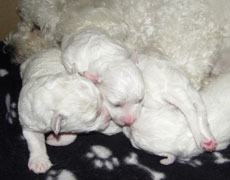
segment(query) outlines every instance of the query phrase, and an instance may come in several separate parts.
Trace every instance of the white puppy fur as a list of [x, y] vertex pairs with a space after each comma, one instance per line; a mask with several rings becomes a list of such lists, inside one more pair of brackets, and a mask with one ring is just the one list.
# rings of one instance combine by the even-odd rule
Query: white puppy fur
[[127, 50], [119, 41], [115, 40], [105, 33], [99, 30], [91, 29], [72, 35], [63, 37], [62, 48], [63, 52], [62, 57], [63, 63], [66, 69], [70, 73], [74, 73], [78, 72], [86, 77], [97, 85], [103, 95], [106, 106], [113, 120], [120, 125], [129, 125], [133, 123], [138, 116], [141, 108], [141, 103], [144, 93], [144, 87], [141, 73], [132, 60], [129, 59], [129, 55]]
[[[162, 119], [161, 114], [165, 111], [166, 115], [170, 109], [176, 109], [182, 113], [187, 121], [198, 147], [202, 146], [201, 147], [206, 150], [211, 150], [215, 149], [216, 143], [210, 130], [207, 119], [205, 106], [199, 94], [190, 84], [184, 73], [180, 71], [178, 67], [173, 64], [168, 58], [164, 56], [159, 52], [153, 49], [149, 49], [138, 55], [138, 66], [142, 72], [145, 84], [145, 95], [143, 103], [144, 109], [140, 118], [137, 122], [142, 122], [146, 117], [145, 113], [146, 109], [150, 109], [154, 120], [157, 118]], [[131, 131], [133, 128], [132, 135], [138, 127], [135, 122], [135, 125], [131, 127]], [[148, 126], [147, 130], [151, 130], [151, 126]], [[142, 139], [139, 139], [141, 144]], [[143, 138], [145, 138], [145, 134]]]
[[[19, 114], [19, 119], [23, 129], [23, 134], [27, 142], [30, 153], [28, 166], [30, 170], [34, 171], [36, 173], [42, 173], [49, 169], [51, 163], [47, 154], [45, 144], [44, 133], [52, 131], [56, 134], [68, 132], [73, 133], [77, 133], [104, 130], [109, 124], [110, 117], [107, 111], [103, 107], [102, 97], [97, 87], [91, 82], [79, 75], [68, 75], [65, 70], [61, 62], [61, 51], [58, 49], [49, 49], [36, 54], [26, 61], [21, 66], [21, 75], [23, 79], [23, 87], [20, 93], [18, 106]], [[53, 145], [66, 145], [72, 142], [77, 136], [73, 134], [64, 134], [60, 137], [60, 141], [55, 140], [52, 135], [47, 139], [47, 143]]]
[[[192, 157], [204, 152], [198, 148], [195, 142], [192, 134], [183, 114], [176, 108], [172, 105], [168, 105], [163, 108], [159, 108], [156, 113], [154, 108], [144, 107], [142, 110], [141, 116], [128, 130], [128, 127], [124, 130], [131, 140], [133, 145], [136, 147], [158, 155], [166, 157], [159, 162], [162, 164], [167, 165], [173, 163], [176, 158], [184, 161], [188, 160]], [[230, 84], [228, 83], [230, 76], [230, 74], [224, 74], [219, 77], [213, 81], [204, 89], [200, 92], [206, 106], [210, 128], [214, 136], [217, 141], [217, 145], [216, 150], [222, 150], [228, 147], [230, 143], [230, 136], [229, 132], [230, 128], [230, 123], [229, 119], [230, 115], [230, 107], [229, 105], [230, 101], [229, 97]]]

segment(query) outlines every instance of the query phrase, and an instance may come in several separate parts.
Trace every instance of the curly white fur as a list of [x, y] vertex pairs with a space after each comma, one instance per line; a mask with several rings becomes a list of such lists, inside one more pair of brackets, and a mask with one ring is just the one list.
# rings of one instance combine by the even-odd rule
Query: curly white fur
[[18, 23], [17, 28], [15, 32], [11, 32], [6, 38], [5, 41], [6, 51], [11, 54], [12, 58], [12, 61], [20, 64], [22, 63], [31, 56], [35, 53], [39, 51], [53, 47], [58, 46], [56, 42], [49, 38], [49, 34], [45, 34], [34, 26], [35, 25], [30, 25], [23, 22], [19, 22], [21, 23]]
[[[52, 39], [53, 44], [58, 44], [64, 35], [69, 34], [76, 33], [85, 28], [97, 28], [107, 33], [114, 38], [123, 42], [128, 48], [131, 53], [135, 49], [147, 47], [154, 47], [160, 49], [162, 53], [166, 55], [185, 72], [191, 81], [195, 88], [199, 89], [204, 79], [209, 76], [215, 63], [225, 57], [226, 49], [229, 49], [230, 40], [229, 36], [230, 16], [228, 9], [230, 2], [227, 0], [200, 0], [127, 0], [126, 1], [120, 0], [115, 1], [109, 0], [72, 0], [68, 1], [64, 0], [56, 0], [52, 1], [46, 0], [39, 1], [19, 0], [19, 9], [22, 19], [28, 24], [35, 24], [41, 27], [42, 34], [43, 38]], [[22, 53], [32, 50], [25, 46]], [[38, 49], [40, 48], [38, 41]], [[15, 45], [17, 49], [19, 45]]]
[[169, 57], [171, 61], [180, 67], [187, 75], [193, 84], [198, 90], [203, 79], [208, 76], [212, 69], [212, 67], [218, 51], [222, 42], [222, 36], [221, 31], [218, 25], [214, 23], [210, 16], [211, 13], [205, 3], [200, 0], [172, 0], [174, 1], [166, 0], [140, 0], [137, 2], [134, 0], [130, 0], [131, 4], [126, 5], [125, 10], [126, 22], [130, 22], [128, 27], [131, 29], [131, 33], [129, 41], [134, 42], [135, 48], [150, 47], [154, 47], [160, 49], [161, 52]]

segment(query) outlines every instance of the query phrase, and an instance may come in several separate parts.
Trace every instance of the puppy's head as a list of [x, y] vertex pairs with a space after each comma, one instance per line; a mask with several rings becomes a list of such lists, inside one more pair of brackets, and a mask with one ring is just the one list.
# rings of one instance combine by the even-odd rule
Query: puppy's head
[[95, 71], [100, 72], [105, 68], [106, 68], [109, 63], [114, 61], [127, 59], [129, 56], [128, 50], [123, 45], [121, 42], [111, 37], [106, 33], [97, 29], [89, 29], [85, 28], [84, 31], [80, 31], [79, 33], [67, 35], [64, 36], [61, 43], [61, 48], [63, 52], [62, 55], [62, 60], [63, 64], [67, 71], [71, 74], [77, 71], [82, 74], [83, 72], [93, 68]]
[[141, 105], [144, 94], [144, 85], [141, 73], [134, 63], [129, 60], [122, 60], [118, 62], [111, 63], [107, 70], [108, 71], [103, 72], [103, 75], [96, 75], [88, 72], [83, 74], [98, 86], [103, 96], [106, 106], [108, 109], [112, 118], [117, 124], [122, 125], [131, 125], [138, 117], [141, 109]]
[[[94, 84], [82, 77], [76, 77], [76, 75], [72, 76], [64, 75], [66, 76], [61, 77], [55, 82], [55, 86], [53, 86], [54, 96], [53, 102], [55, 105], [55, 109], [52, 110], [53, 114], [51, 122], [51, 128], [56, 134], [60, 132], [73, 132], [77, 133], [94, 131], [98, 131], [107, 127], [109, 122], [110, 117], [106, 108], [103, 107], [101, 94]], [[52, 87], [52, 84], [48, 85]]]
[[78, 72], [84, 76], [99, 87], [104, 98], [105, 103], [113, 119], [120, 125], [129, 125], [133, 123], [139, 114], [140, 108], [140, 103], [143, 98], [144, 92], [144, 87], [141, 73], [133, 62], [127, 58], [129, 55], [127, 50], [120, 41], [118, 41], [109, 36], [105, 33], [97, 30], [87, 30], [76, 35], [65, 37], [62, 42], [63, 56], [63, 63], [67, 71], [72, 74]]

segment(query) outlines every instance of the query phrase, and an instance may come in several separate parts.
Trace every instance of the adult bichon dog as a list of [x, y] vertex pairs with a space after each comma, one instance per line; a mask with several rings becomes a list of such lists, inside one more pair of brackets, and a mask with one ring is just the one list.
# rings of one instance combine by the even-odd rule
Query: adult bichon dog
[[[212, 73], [212, 69], [216, 62], [227, 58], [226, 54], [230, 47], [230, 27], [230, 15], [228, 10], [230, 3], [228, 0], [194, 0], [175, 0], [171, 1], [167, 0], [119, 0], [115, 1], [109, 0], [74, 0], [70, 1], [64, 0], [52, 0], [54, 1], [44, 0], [39, 1], [31, 0], [19, 0], [19, 9], [20, 15], [23, 20], [31, 29], [31, 31], [25, 31], [26, 35], [13, 35], [20, 33], [20, 29], [8, 37], [6, 41], [7, 46], [6, 49], [12, 50], [12, 45], [16, 56], [17, 62], [22, 62], [25, 57], [30, 55], [36, 50], [36, 44], [38, 49], [49, 47], [50, 43], [56, 46], [60, 43], [64, 35], [78, 32], [82, 29], [89, 28], [97, 28], [106, 32], [112, 37], [121, 41], [127, 46], [131, 53], [136, 49], [147, 47], [154, 47], [160, 49], [161, 52], [169, 57], [171, 61], [183, 70], [196, 89], [202, 88], [202, 81], [208, 77]], [[18, 36], [27, 37], [31, 37], [31, 32], [37, 36], [32, 42], [25, 38], [21, 38]], [[33, 27], [40, 27], [39, 33], [32, 31]], [[27, 44], [27, 46], [20, 47], [20, 44]], [[41, 47], [41, 39], [44, 40]], [[29, 45], [33, 42], [33, 46]], [[16, 54], [20, 54], [19, 58]]]
[[[127, 0], [124, 9], [125, 22], [129, 24], [130, 34], [128, 37], [129, 44], [134, 44], [137, 49], [145, 47], [153, 47], [159, 49], [164, 54], [170, 58], [170, 60], [180, 68], [190, 80], [192, 84], [196, 89], [200, 89], [203, 80], [211, 73], [213, 66], [219, 59], [219, 54], [224, 37], [222, 25], [213, 20], [212, 16], [216, 16], [212, 9], [210, 9], [208, 2], [217, 0], [209, 0], [205, 1], [201, 0], [136, 0]], [[230, 2], [226, 0], [226, 4], [230, 4]]]
[[17, 11], [22, 21], [18, 23], [17, 28], [8, 35], [4, 41], [6, 45], [5, 49], [8, 53], [12, 55], [13, 62], [19, 63], [19, 64], [28, 59], [30, 56], [39, 51], [45, 49], [58, 46], [58, 42], [54, 35], [56, 25], [59, 21], [60, 14], [66, 2], [65, 0], [53, 0], [55, 1], [45, 0], [40, 1], [32, 0], [31, 1], [25, 0], [18, 0], [18, 6]]

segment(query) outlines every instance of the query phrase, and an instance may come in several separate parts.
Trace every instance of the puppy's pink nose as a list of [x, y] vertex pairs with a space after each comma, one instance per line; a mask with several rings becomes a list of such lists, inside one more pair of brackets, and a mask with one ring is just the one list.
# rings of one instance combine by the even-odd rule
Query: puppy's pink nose
[[129, 115], [125, 116], [121, 116], [120, 119], [121, 122], [125, 123], [125, 125], [129, 125], [128, 126], [134, 123], [136, 119], [136, 117]]

